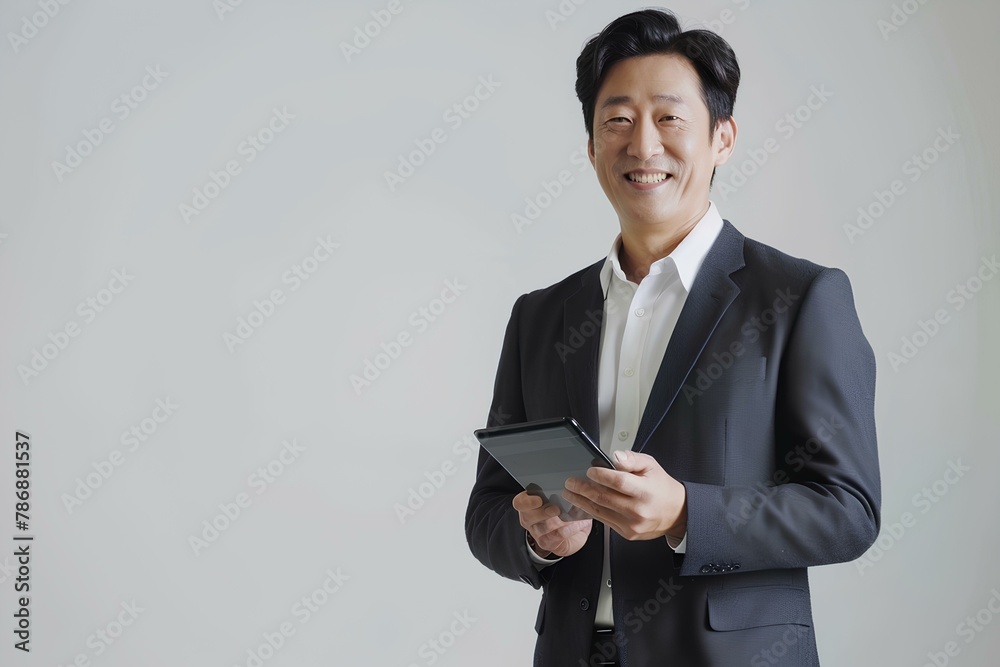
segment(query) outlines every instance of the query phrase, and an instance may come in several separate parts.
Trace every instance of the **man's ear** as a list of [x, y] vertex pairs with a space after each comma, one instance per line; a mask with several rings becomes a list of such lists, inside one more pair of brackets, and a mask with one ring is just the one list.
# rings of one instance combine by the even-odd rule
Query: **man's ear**
[[596, 170], [596, 156], [594, 146], [594, 141], [592, 137], [589, 137], [587, 145], [588, 155], [592, 165]]
[[738, 129], [735, 118], [731, 117], [727, 120], [718, 122], [716, 128], [713, 138], [714, 165], [719, 166], [725, 163], [733, 153], [738, 133]]

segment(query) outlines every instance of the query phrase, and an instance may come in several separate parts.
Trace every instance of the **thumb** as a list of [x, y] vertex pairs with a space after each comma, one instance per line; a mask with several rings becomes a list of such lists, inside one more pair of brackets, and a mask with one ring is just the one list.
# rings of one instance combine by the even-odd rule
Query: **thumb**
[[614, 453], [614, 460], [615, 466], [618, 470], [636, 473], [642, 473], [648, 471], [655, 462], [655, 459], [647, 454], [625, 450], [619, 450]]

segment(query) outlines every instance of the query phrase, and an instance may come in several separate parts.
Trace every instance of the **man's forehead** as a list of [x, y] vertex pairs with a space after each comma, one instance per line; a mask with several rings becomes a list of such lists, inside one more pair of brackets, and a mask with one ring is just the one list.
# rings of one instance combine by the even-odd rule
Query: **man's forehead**
[[[660, 103], [669, 103], [686, 105], [687, 103], [684, 97], [676, 93], [655, 93], [647, 97], [652, 101]], [[617, 105], [625, 105], [635, 103], [636, 99], [629, 95], [609, 95], [601, 104], [601, 108]]]
[[625, 59], [615, 63], [608, 71], [601, 84], [597, 104], [601, 108], [614, 104], [625, 104], [638, 101], [650, 101], [662, 103], [690, 104], [692, 97], [697, 98], [701, 83], [694, 66], [684, 57], [674, 54], [654, 54]]

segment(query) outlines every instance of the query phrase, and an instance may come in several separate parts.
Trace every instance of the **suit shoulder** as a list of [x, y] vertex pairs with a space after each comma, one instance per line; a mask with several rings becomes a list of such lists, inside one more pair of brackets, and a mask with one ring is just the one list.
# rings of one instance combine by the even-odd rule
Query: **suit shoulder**
[[744, 243], [744, 256], [747, 268], [756, 273], [761, 273], [773, 276], [777, 280], [800, 285], [808, 285], [822, 272], [831, 268], [804, 258], [793, 256], [765, 243], [746, 237]]
[[766, 297], [778, 290], [787, 290], [800, 295], [811, 293], [838, 293], [853, 303], [853, 292], [850, 280], [846, 273], [841, 268], [825, 266], [804, 258], [796, 257], [756, 240], [745, 237], [744, 246], [745, 273], [732, 275], [744, 291]]
[[602, 258], [596, 262], [575, 272], [568, 276], [546, 287], [536, 289], [521, 296], [525, 304], [533, 308], [542, 308], [559, 305], [582, 287], [586, 278], [598, 275], [606, 258]]

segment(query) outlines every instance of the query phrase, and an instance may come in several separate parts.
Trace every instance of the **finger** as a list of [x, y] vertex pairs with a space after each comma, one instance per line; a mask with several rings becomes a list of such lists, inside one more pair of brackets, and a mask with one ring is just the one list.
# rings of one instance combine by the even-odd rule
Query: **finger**
[[562, 542], [570, 538], [579, 533], [584, 532], [589, 530], [592, 523], [592, 519], [588, 519], [569, 522], [564, 522], [551, 530], [537, 534], [533, 533], [536, 543], [546, 549], [551, 550], [556, 547]]
[[559, 508], [555, 507], [555, 512], [550, 514], [547, 510], [545, 515], [541, 516], [525, 517], [525, 521], [522, 521], [522, 525], [527, 530], [537, 537], [557, 530], [568, 524], [577, 522], [564, 522], [559, 515]]
[[628, 471], [610, 470], [605, 468], [593, 467], [588, 469], [586, 475], [588, 479], [603, 487], [609, 488], [626, 496], [636, 497], [643, 493], [642, 487], [635, 473]]
[[541, 536], [563, 534], [571, 534], [579, 528], [578, 524], [583, 523], [590, 520], [567, 522], [562, 521], [559, 517], [554, 517], [532, 525], [532, 533], [537, 536]]
[[567, 500], [595, 518], [613, 527], [625, 525], [627, 522], [625, 515], [616, 508], [596, 502], [588, 497], [568, 491], [562, 493]]
[[594, 503], [614, 509], [620, 510], [634, 502], [634, 497], [622, 493], [618, 490], [591, 480], [582, 480], [575, 478], [569, 478], [565, 484], [563, 495], [568, 491], [578, 496], [583, 496]]
[[546, 505], [540, 509], [517, 513], [522, 528], [526, 530], [534, 530], [535, 527], [548, 521], [559, 518], [559, 508], [554, 505]]
[[512, 503], [514, 508], [520, 512], [541, 508], [543, 504], [543, 500], [538, 496], [530, 494], [525, 491], [523, 491], [514, 496]]
[[640, 474], [652, 469], [658, 465], [653, 457], [640, 452], [634, 452], [630, 450], [619, 450], [614, 453], [613, 461], [617, 470], [630, 472]]

